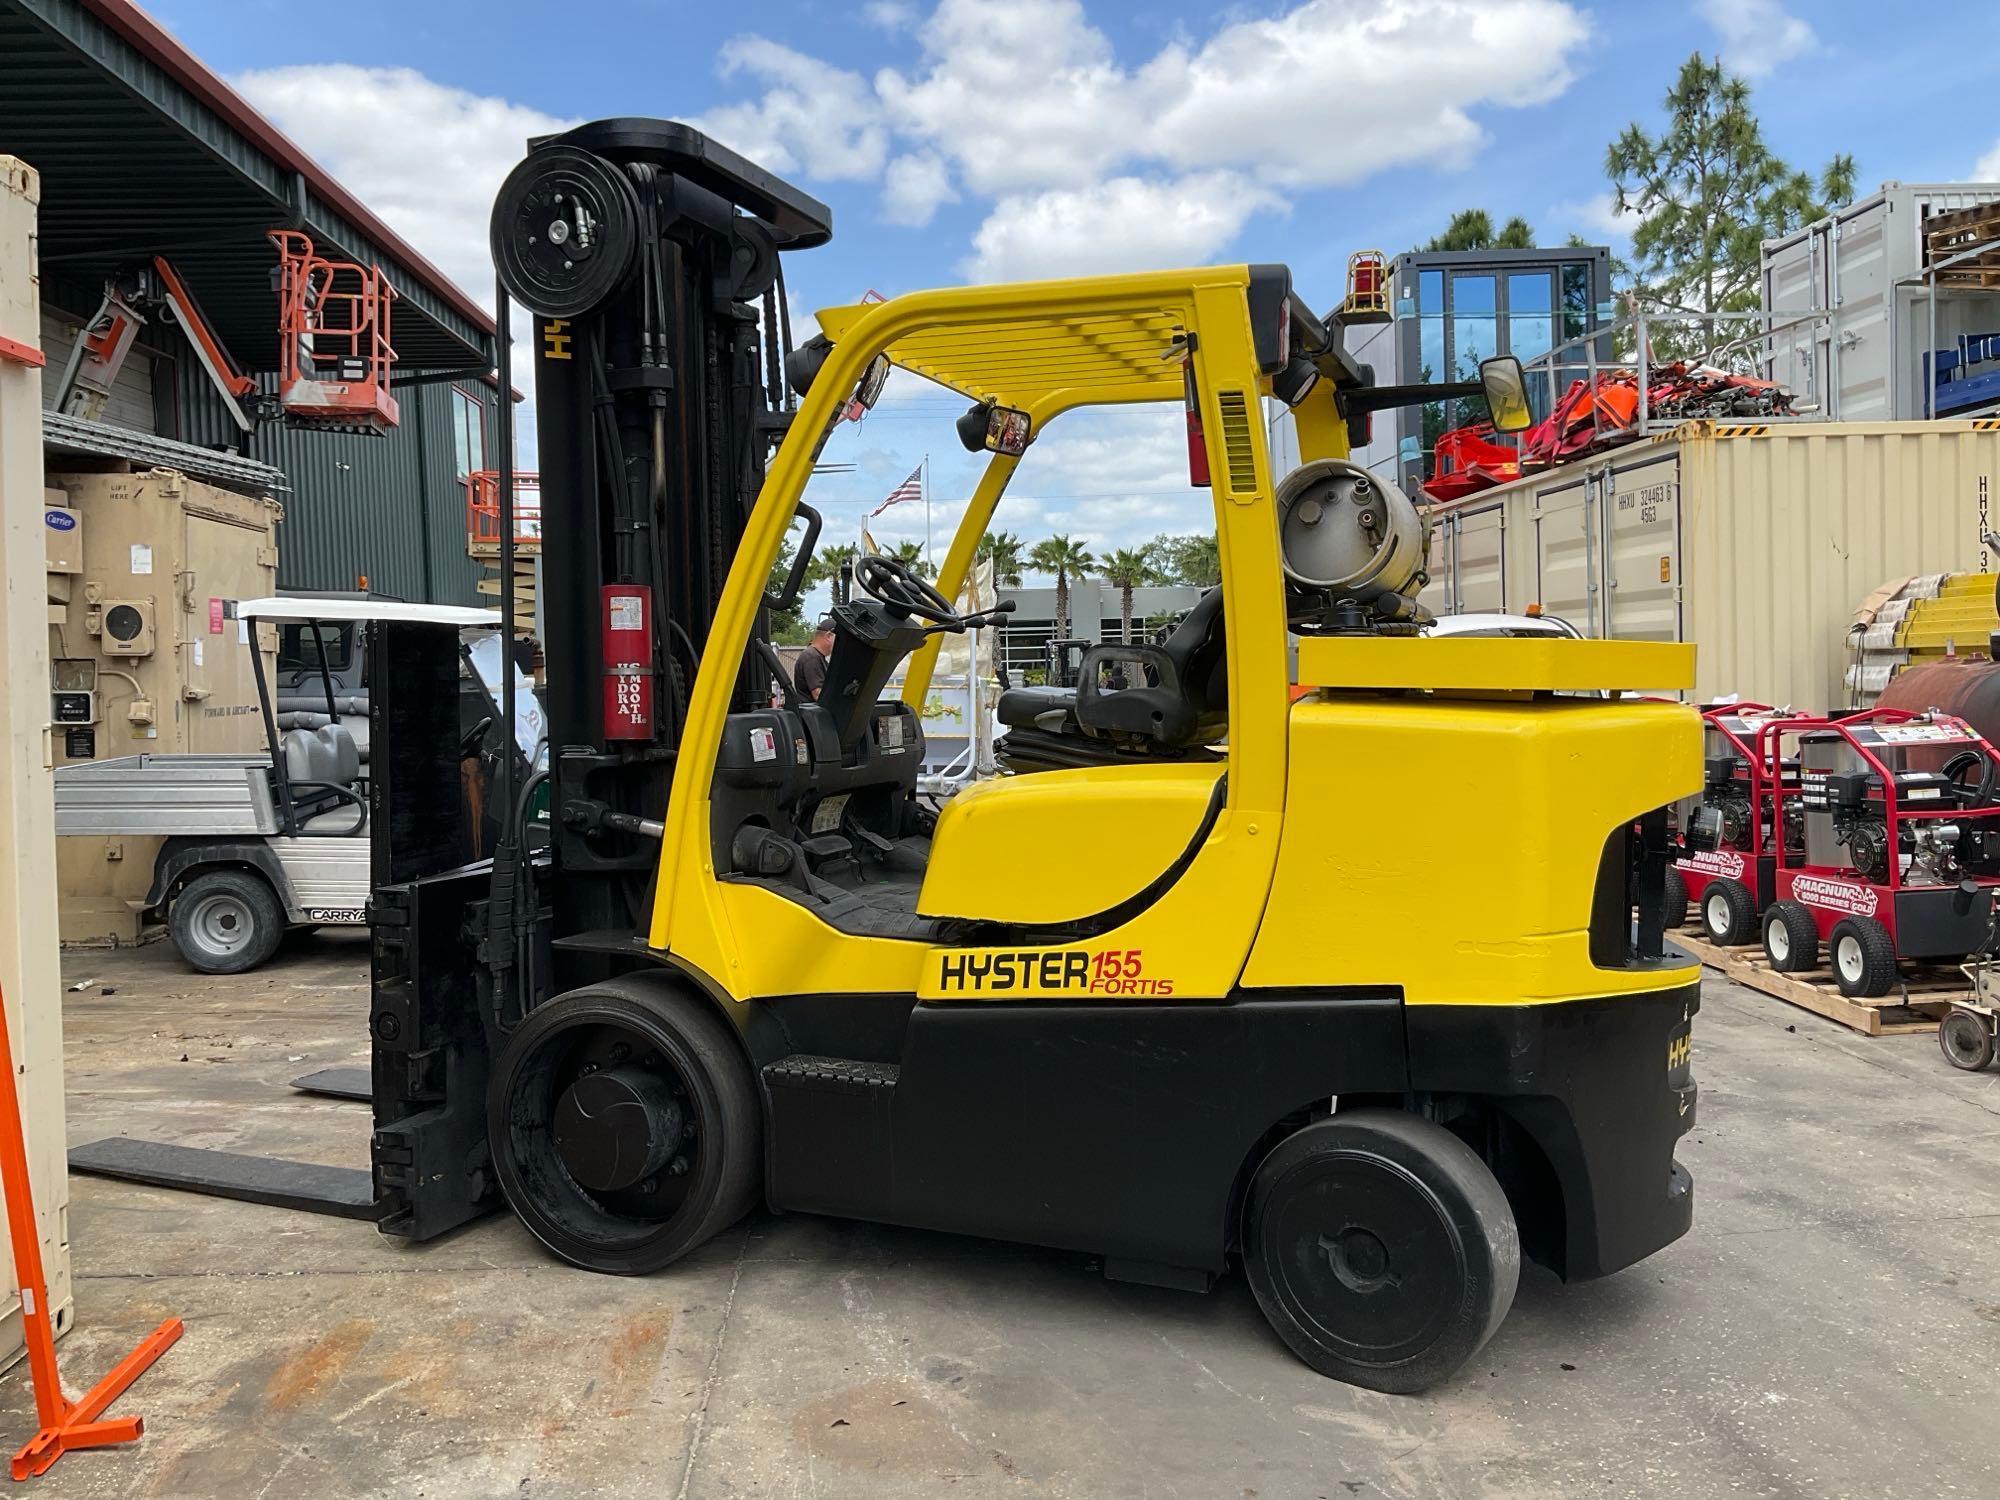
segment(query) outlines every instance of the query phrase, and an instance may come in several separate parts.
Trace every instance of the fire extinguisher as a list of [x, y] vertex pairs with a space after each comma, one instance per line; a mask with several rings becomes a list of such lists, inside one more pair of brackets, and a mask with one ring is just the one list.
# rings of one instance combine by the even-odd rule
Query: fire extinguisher
[[606, 740], [644, 740], [653, 738], [655, 718], [655, 666], [652, 625], [653, 600], [650, 586], [620, 583], [602, 588], [602, 651], [604, 682], [603, 719]]

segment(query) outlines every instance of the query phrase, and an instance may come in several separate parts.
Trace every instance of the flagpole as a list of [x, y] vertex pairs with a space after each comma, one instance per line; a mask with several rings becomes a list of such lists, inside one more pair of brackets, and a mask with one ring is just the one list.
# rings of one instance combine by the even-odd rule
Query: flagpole
[[926, 453], [920, 466], [922, 473], [920, 484], [924, 497], [926, 520], [926, 538], [925, 551], [926, 561], [932, 568], [935, 577], [935, 566], [932, 543], [931, 526], [931, 505], [928, 481], [928, 454]]

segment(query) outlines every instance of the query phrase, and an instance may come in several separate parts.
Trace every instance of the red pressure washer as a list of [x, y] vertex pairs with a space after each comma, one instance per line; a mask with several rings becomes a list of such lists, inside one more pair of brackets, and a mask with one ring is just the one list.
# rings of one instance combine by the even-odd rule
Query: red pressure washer
[[1935, 711], [1919, 714], [1880, 708], [1838, 718], [1776, 718], [1757, 730], [1754, 761], [1776, 767], [1787, 742], [1797, 745], [1798, 779], [1772, 779], [1773, 820], [1781, 826], [1797, 810], [1802, 836], [1797, 847], [1777, 841], [1774, 899], [1763, 915], [1763, 945], [1775, 971], [1798, 972], [1817, 968], [1821, 942], [1826, 943], [1836, 984], [1847, 997], [1879, 997], [1895, 986], [1899, 959], [1957, 963], [1988, 950], [1992, 942], [1993, 892], [2000, 887], [2000, 753], [1963, 720]]
[[[1668, 873], [1663, 901], [1667, 928], [1682, 926], [1690, 898], [1698, 905], [1698, 922], [1710, 941], [1730, 947], [1756, 941], [1759, 917], [1775, 897], [1776, 843], [1771, 769], [1757, 747], [1759, 731], [1773, 722], [1803, 717], [1762, 703], [1741, 702], [1710, 708], [1704, 712], [1704, 789], [1677, 809], [1677, 827], [1688, 831], [1698, 810], [1711, 827], [1715, 848], [1697, 848], [1686, 837]], [[1785, 820], [1784, 841], [1802, 847], [1802, 813], [1797, 809]], [[1798, 787], [1799, 767], [1795, 757], [1785, 762], [1779, 772], [1788, 787]]]

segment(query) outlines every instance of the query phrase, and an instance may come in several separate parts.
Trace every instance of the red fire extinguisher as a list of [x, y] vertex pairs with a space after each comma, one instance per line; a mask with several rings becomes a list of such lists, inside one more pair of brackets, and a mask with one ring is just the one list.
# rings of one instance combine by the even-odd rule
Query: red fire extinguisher
[[636, 584], [614, 584], [602, 588], [602, 648], [604, 683], [603, 717], [606, 740], [642, 740], [654, 737], [655, 668], [651, 622], [653, 604], [651, 588]]

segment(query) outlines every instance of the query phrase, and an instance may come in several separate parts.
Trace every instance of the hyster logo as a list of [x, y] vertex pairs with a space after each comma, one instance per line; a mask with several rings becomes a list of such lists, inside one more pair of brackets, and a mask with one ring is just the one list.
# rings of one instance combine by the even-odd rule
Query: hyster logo
[[941, 955], [938, 988], [946, 992], [993, 994], [1013, 991], [1074, 992], [1086, 994], [1168, 996], [1173, 993], [1174, 981], [1143, 976], [1143, 950], [1078, 950], [1042, 949]]
[[1792, 893], [1795, 899], [1810, 905], [1851, 914], [1874, 916], [1878, 905], [1878, 894], [1873, 888], [1852, 883], [1810, 876], [1800, 876], [1794, 880]]

